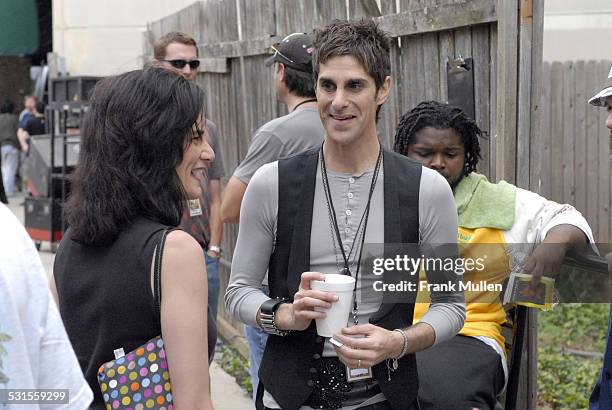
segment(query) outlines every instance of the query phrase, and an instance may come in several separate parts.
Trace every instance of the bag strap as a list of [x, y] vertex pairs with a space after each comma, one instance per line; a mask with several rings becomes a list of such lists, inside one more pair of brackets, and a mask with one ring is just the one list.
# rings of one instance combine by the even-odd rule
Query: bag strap
[[155, 258], [154, 265], [153, 282], [154, 302], [154, 308], [156, 315], [160, 320], [161, 325], [161, 278], [162, 258], [164, 246], [167, 234], [176, 229], [177, 228], [165, 228], [161, 236], [159, 243], [156, 248]]

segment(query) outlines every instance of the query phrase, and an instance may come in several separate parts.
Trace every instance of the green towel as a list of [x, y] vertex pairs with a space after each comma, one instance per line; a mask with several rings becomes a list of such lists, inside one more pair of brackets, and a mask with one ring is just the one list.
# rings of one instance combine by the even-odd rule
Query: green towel
[[457, 208], [459, 226], [471, 229], [480, 228], [494, 228], [508, 231], [514, 224], [515, 212], [516, 187], [504, 181], [494, 184], [488, 181], [484, 175], [473, 172], [464, 177], [454, 190], [454, 195]]

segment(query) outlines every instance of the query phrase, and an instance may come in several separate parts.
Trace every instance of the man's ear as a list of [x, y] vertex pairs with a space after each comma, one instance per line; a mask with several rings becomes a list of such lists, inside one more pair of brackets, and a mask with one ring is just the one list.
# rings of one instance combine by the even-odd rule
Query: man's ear
[[378, 105], [382, 105], [387, 99], [388, 98], [391, 86], [391, 77], [387, 76], [378, 90], [376, 98], [376, 104]]
[[282, 63], [276, 63], [276, 71], [279, 76], [280, 80], [284, 83], [285, 71], [285, 65]]

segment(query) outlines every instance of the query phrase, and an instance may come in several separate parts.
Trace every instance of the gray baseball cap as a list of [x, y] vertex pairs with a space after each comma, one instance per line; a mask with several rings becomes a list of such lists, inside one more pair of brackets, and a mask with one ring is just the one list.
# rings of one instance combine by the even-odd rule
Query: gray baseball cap
[[611, 68], [606, 81], [603, 89], [589, 100], [589, 103], [595, 106], [605, 106], [605, 102], [608, 97], [612, 96], [612, 66]]

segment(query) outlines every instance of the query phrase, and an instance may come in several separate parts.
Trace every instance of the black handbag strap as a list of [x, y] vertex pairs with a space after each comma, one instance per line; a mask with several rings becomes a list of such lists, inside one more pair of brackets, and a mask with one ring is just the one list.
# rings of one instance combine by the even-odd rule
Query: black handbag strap
[[156, 315], [159, 318], [161, 326], [161, 277], [162, 259], [164, 246], [166, 238], [169, 233], [178, 228], [166, 228], [162, 233], [159, 243], [156, 247], [154, 265], [153, 282], [154, 304], [154, 308]]

